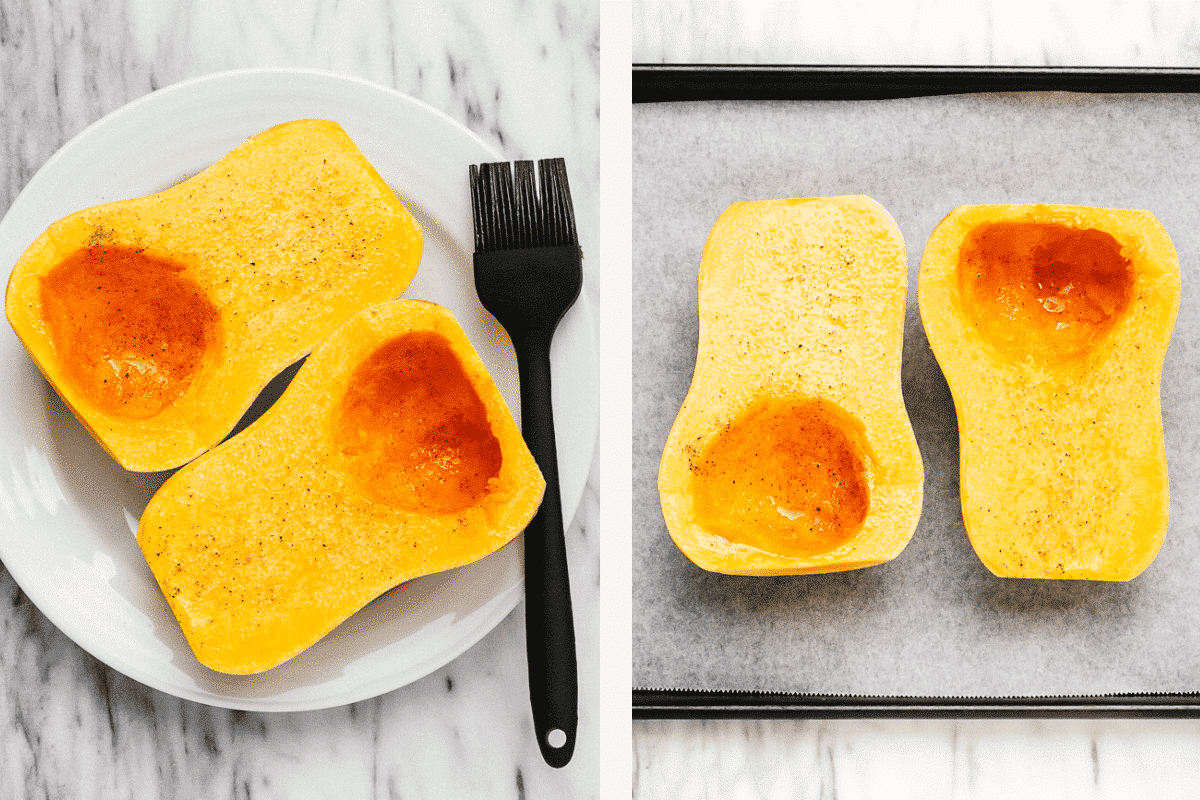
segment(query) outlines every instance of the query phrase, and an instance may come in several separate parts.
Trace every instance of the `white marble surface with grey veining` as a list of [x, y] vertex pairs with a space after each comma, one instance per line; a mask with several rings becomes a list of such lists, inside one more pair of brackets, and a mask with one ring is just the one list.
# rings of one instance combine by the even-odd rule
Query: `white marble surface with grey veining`
[[[1200, 795], [1200, 721], [1183, 719], [947, 719], [767, 720], [647, 720], [633, 723], [633, 796], [641, 800], [704, 798], [1058, 798], [1195, 797]], [[636, 63], [916, 64], [1058, 66], [1200, 66], [1200, 4], [1104, 2], [995, 3], [984, 0], [911, 0], [889, 3], [758, 2], [635, 0], [632, 13], [632, 60]]]
[[[422, 680], [373, 699], [318, 712], [252, 713], [203, 706], [152, 690], [101, 664], [58, 631], [25, 596], [5, 568], [0, 568], [0, 798], [211, 798], [579, 798], [599, 796], [606, 775], [597, 730], [599, 550], [595, 528], [599, 493], [594, 469], [568, 537], [581, 671], [580, 730], [574, 761], [561, 771], [545, 766], [534, 742], [526, 685], [522, 605], [468, 652]], [[211, 72], [252, 67], [304, 67], [335, 71], [397, 89], [428, 103], [464, 124], [508, 158], [566, 157], [584, 253], [596, 243], [599, 212], [599, 14], [596, 2], [398, 2], [394, 0], [188, 0], [60, 0], [6, 0], [0, 10], [0, 211], [6, 210], [39, 167], [68, 139], [109, 112], [158, 88]], [[584, 291], [595, 309], [597, 288], [594, 268], [586, 277]]]
[[1145, 2], [1056, 0], [1008, 2], [989, 0], [911, 0], [855, 2], [816, 2], [812, 0], [636, 0], [633, 4], [632, 56], [634, 63], [960, 65], [1062, 66], [1200, 66], [1200, 6], [1193, 2]]

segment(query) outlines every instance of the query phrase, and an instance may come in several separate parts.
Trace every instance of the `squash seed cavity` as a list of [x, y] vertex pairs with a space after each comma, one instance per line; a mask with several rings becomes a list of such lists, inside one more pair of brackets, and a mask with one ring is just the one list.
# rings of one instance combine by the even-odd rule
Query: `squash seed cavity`
[[386, 342], [352, 372], [346, 393], [334, 411], [334, 442], [352, 476], [372, 500], [411, 511], [453, 514], [479, 504], [488, 494], [490, 481], [498, 477], [502, 461], [501, 446], [491, 427], [485, 407], [447, 338], [435, 332], [413, 331]]
[[1030, 356], [1043, 363], [1058, 363], [1090, 352], [1118, 322], [1131, 302], [1135, 273], [1131, 261], [1122, 254], [1121, 244], [1109, 233], [1093, 229], [1071, 227], [1062, 223], [1006, 221], [980, 225], [965, 238], [959, 254], [958, 274], [959, 288], [969, 318], [984, 339], [1006, 356], [1019, 362]]
[[41, 279], [40, 296], [49, 333], [71, 384], [110, 415], [139, 421], [159, 414], [186, 391], [207, 363], [212, 363], [220, 346], [220, 312], [198, 284], [186, 276], [184, 264], [131, 247], [104, 244], [85, 247], [71, 253]]
[[814, 556], [838, 547], [861, 530], [869, 508], [868, 456], [861, 423], [841, 407], [823, 398], [760, 398], [714, 437], [696, 462], [690, 480], [696, 521], [702, 528], [725, 539], [784, 556]]

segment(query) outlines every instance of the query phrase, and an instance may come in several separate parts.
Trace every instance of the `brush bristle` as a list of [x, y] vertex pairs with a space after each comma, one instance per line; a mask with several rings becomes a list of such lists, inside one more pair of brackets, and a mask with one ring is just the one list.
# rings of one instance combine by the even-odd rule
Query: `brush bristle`
[[515, 182], [510, 162], [486, 163], [469, 167], [476, 252], [501, 250], [578, 245], [574, 216], [564, 158], [541, 159], [537, 164], [538, 179], [535, 186], [534, 161], [515, 161]]

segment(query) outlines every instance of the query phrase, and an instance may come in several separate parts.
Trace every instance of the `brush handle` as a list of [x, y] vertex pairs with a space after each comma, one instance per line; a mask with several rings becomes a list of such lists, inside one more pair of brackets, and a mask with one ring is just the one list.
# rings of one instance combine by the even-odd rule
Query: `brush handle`
[[[524, 532], [525, 563], [526, 627], [530, 700], [538, 743], [545, 761], [553, 767], [566, 766], [574, 751], [577, 723], [577, 662], [551, 399], [550, 343], [552, 331], [533, 332], [514, 340], [519, 368], [523, 435], [545, 478], [546, 488], [539, 511]], [[560, 746], [554, 745], [563, 738], [556, 731], [566, 735]]]

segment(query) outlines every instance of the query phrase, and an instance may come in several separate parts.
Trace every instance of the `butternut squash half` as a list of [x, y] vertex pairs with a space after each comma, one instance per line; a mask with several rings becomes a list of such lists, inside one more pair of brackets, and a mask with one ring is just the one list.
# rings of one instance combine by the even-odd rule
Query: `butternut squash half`
[[252, 673], [274, 667], [312, 645], [359, 608], [400, 582], [473, 562], [503, 547], [525, 528], [540, 504], [545, 482], [493, 380], [453, 316], [443, 307], [417, 300], [396, 300], [373, 307], [349, 319], [309, 357], [278, 401], [249, 427], [173, 474], [152, 498], [139, 521], [138, 543], [199, 662], [225, 673]]
[[271, 378], [303, 356], [350, 315], [370, 305], [398, 296], [412, 279], [422, 252], [420, 226], [338, 124], [323, 120], [301, 120], [276, 126], [249, 139], [203, 172], [155, 195], [97, 205], [56, 221], [31, 244], [13, 268], [5, 296], [8, 320], [40, 369], [82, 423], [123, 468], [140, 471], [166, 470], [187, 462], [225, 438]]
[[1160, 374], [1180, 301], [1180, 270], [1174, 246], [1162, 225], [1148, 212], [1059, 205], [981, 205], [956, 208], [936, 227], [929, 240], [920, 267], [919, 304], [928, 339], [953, 394], [959, 428], [961, 505], [965, 527], [976, 553], [993, 574], [1008, 577], [1126, 581], [1143, 572], [1158, 553], [1168, 526], [1169, 487], [1160, 405]]
[[883, 207], [866, 196], [742, 202], [730, 206], [717, 220], [703, 250], [698, 281], [699, 341], [692, 383], [664, 446], [659, 473], [660, 500], [668, 531], [681, 551], [698, 566], [714, 572], [748, 575], [831, 572], [888, 562], [902, 551], [915, 530], [923, 503], [923, 466], [901, 394], [900, 374], [907, 287], [906, 250], [897, 224]]

